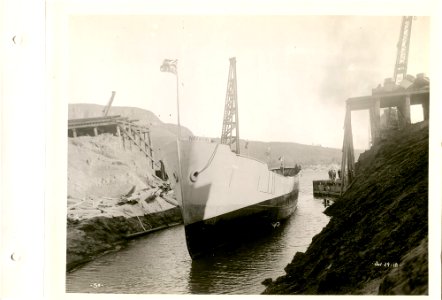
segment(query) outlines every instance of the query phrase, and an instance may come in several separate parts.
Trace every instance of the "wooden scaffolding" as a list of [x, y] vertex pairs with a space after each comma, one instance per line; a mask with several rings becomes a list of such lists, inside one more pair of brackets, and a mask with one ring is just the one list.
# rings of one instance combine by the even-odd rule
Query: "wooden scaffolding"
[[74, 137], [85, 135], [96, 136], [103, 133], [110, 133], [121, 137], [124, 149], [127, 147], [131, 150], [132, 148], [132, 144], [142, 152], [150, 161], [150, 165], [154, 171], [156, 163], [155, 165], [154, 153], [149, 128], [135, 123], [138, 120], [129, 120], [128, 118], [117, 115], [113, 116], [108, 116], [92, 118], [72, 119], [68, 120], [68, 137]]
[[349, 98], [346, 102], [346, 109], [344, 125], [344, 134], [342, 155], [341, 168], [341, 194], [345, 191], [352, 182], [355, 176], [355, 162], [351, 118], [351, 112], [359, 110], [368, 110], [370, 118], [370, 125], [372, 141], [372, 146], [377, 144], [381, 139], [381, 123], [380, 108], [397, 108], [398, 113], [401, 117], [399, 119], [399, 129], [402, 129], [411, 124], [410, 109], [410, 105], [422, 105], [423, 113], [423, 120], [429, 120], [429, 87], [421, 89], [417, 90], [395, 92], [359, 97]]

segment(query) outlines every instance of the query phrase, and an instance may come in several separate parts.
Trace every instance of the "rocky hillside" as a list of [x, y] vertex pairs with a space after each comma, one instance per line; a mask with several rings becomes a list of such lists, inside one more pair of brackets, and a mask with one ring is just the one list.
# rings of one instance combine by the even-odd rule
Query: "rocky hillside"
[[289, 266], [285, 267], [286, 275], [273, 281], [266, 280], [265, 294], [377, 294], [422, 295], [428, 294], [428, 123], [422, 122], [411, 126], [405, 130], [396, 133], [360, 156], [356, 169], [356, 179], [340, 200], [325, 211], [331, 218], [329, 224], [315, 237], [305, 253], [297, 252]]

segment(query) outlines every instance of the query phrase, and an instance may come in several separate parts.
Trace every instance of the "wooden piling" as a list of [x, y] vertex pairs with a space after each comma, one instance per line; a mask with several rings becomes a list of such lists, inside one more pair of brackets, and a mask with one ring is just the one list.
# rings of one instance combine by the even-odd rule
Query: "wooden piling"
[[380, 98], [375, 98], [371, 106], [369, 111], [370, 115], [370, 123], [371, 129], [372, 143], [373, 145], [377, 143], [379, 141], [380, 135]]
[[121, 132], [120, 127], [118, 124], [116, 127], [117, 132], [117, 136], [120, 137], [121, 137]]
[[429, 102], [423, 102], [422, 104], [423, 114], [423, 118], [425, 121], [429, 120]]
[[413, 91], [404, 91], [391, 93], [377, 94], [369, 96], [354, 97], [347, 99], [346, 111], [344, 125], [344, 136], [342, 152], [341, 171], [342, 180], [341, 193], [345, 190], [352, 181], [355, 175], [355, 167], [353, 143], [351, 119], [351, 111], [360, 110], [369, 110], [370, 122], [372, 141], [372, 145], [376, 144], [381, 140], [380, 111], [381, 108], [387, 108], [396, 107], [402, 118], [399, 126], [403, 128], [408, 124], [411, 124], [410, 109], [410, 105], [422, 105], [423, 109], [424, 120], [429, 120], [429, 88]]
[[411, 124], [410, 107], [410, 105], [411, 99], [409, 95], [406, 95], [403, 100], [397, 108], [400, 113], [401, 117], [402, 117], [401, 120], [400, 124], [401, 128], [402, 128], [410, 124]]
[[342, 177], [341, 192], [345, 191], [345, 187], [349, 185], [353, 179], [354, 175], [355, 164], [354, 159], [354, 153], [352, 132], [351, 117], [351, 108], [347, 105], [345, 117], [344, 128], [344, 134], [343, 151], [341, 163], [341, 175]]

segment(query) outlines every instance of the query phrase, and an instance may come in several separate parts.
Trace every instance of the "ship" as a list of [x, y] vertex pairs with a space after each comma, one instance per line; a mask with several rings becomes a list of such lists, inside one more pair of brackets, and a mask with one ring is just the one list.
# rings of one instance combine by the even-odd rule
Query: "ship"
[[191, 137], [187, 139], [177, 140], [178, 164], [172, 177], [177, 182], [174, 186], [177, 199], [181, 207], [187, 246], [188, 251], [192, 259], [215, 254], [217, 250], [230, 243], [238, 237], [252, 235], [261, 232], [273, 231], [296, 210], [297, 206], [299, 185], [299, 170], [298, 166], [292, 168], [282, 166], [270, 170], [266, 162], [241, 154], [239, 140], [237, 99], [236, 86], [236, 59], [231, 57], [222, 134], [220, 141], [204, 138]]
[[206, 142], [198, 140], [188, 140], [180, 143], [182, 177], [180, 187], [183, 220], [185, 229], [187, 247], [190, 255], [193, 259], [213, 253], [219, 248], [227, 244], [242, 234], [253, 233], [250, 231], [262, 231], [271, 230], [277, 227], [296, 210], [298, 197], [299, 177], [295, 168], [269, 169], [267, 163], [232, 152], [228, 145]]

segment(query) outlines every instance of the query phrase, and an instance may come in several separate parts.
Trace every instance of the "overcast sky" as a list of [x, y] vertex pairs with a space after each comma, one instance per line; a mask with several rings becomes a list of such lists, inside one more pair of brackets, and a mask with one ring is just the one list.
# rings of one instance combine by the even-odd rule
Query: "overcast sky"
[[[164, 58], [177, 59], [180, 84], [181, 123], [198, 136], [220, 137], [230, 57], [236, 56], [240, 130], [241, 139], [268, 141], [285, 141], [341, 148], [346, 98], [371, 94], [371, 89], [393, 74], [401, 17], [323, 16], [145, 16], [72, 16], [69, 23], [69, 103], [94, 103], [106, 105], [112, 90], [116, 91], [114, 106], [133, 106], [153, 111], [163, 122], [176, 123], [176, 82], [173, 74], [160, 72], [160, 66]], [[408, 70], [408, 74], [429, 73], [429, 40], [430, 18], [419, 17], [413, 21]], [[354, 143], [357, 148], [368, 148], [368, 112], [353, 113]]]

